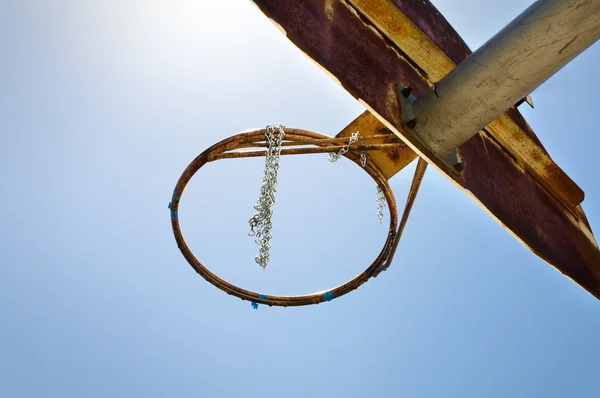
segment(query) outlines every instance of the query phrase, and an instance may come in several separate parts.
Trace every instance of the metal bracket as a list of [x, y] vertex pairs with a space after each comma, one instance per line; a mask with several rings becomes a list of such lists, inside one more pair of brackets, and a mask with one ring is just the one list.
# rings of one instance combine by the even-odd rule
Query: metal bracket
[[441, 162], [447, 165], [449, 170], [454, 172], [456, 174], [460, 174], [464, 169], [465, 165], [458, 156], [456, 151], [446, 154], [437, 153], [427, 145], [421, 137], [419, 133], [418, 117], [414, 114], [413, 104], [416, 100], [416, 98], [412, 93], [412, 88], [405, 86], [400, 83], [397, 83], [398, 97], [399, 105], [402, 112], [402, 122], [405, 133], [410, 134], [413, 139], [418, 142], [419, 146], [427, 152], [427, 154], [434, 157]]
[[525, 102], [526, 103], [533, 109], [534, 109], [534, 106], [533, 101], [531, 95], [527, 95], [527, 96], [520, 100], [515, 104], [515, 107], [519, 107], [521, 104]]

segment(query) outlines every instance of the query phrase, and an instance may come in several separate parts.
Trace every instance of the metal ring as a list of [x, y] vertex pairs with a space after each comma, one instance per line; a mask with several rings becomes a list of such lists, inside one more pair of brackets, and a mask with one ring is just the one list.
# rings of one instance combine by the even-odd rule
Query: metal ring
[[[203, 166], [210, 161], [211, 156], [236, 149], [246, 148], [252, 143], [264, 139], [265, 128], [238, 134], [225, 139], [207, 149], [192, 161], [182, 174], [178, 181], [174, 191], [170, 205], [172, 227], [176, 242], [183, 255], [196, 272], [213, 285], [229, 294], [241, 299], [271, 306], [299, 306], [316, 304], [342, 296], [364, 284], [370, 278], [377, 275], [381, 265], [388, 259], [395, 238], [398, 218], [395, 200], [391, 189], [386, 178], [372, 161], [368, 158], [366, 167], [361, 167], [360, 160], [360, 155], [350, 151], [343, 155], [352, 161], [369, 174], [384, 193], [390, 214], [389, 232], [383, 248], [373, 263], [360, 274], [349, 281], [332, 289], [322, 292], [299, 296], [278, 296], [261, 294], [238, 287], [216, 276], [197, 259], [188, 247], [181, 233], [178, 216], [179, 203], [186, 186], [197, 171]], [[286, 134], [285, 139], [289, 141], [297, 141], [305, 139], [328, 139], [332, 137], [317, 133], [298, 129], [285, 128]]]

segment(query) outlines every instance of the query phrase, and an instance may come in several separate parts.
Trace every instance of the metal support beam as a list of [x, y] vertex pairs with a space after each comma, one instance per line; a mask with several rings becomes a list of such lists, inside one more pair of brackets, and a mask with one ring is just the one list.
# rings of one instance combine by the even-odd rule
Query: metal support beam
[[574, 58], [600, 38], [600, 0], [538, 0], [480, 48], [467, 58], [411, 105], [415, 120], [407, 124], [412, 129], [414, 134], [439, 157], [451, 162], [457, 148], [516, 103], [529, 94]]

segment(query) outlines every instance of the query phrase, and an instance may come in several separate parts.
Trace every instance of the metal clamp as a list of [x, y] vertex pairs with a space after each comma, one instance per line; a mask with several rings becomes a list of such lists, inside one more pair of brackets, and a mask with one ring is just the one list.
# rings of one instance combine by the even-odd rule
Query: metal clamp
[[402, 112], [402, 122], [405, 132], [411, 135], [414, 140], [418, 142], [419, 146], [426, 150], [427, 154], [434, 157], [439, 161], [447, 165], [450, 170], [458, 174], [464, 169], [464, 164], [455, 151], [448, 153], [438, 153], [431, 148], [422, 137], [419, 132], [419, 127], [418, 118], [414, 111], [413, 104], [416, 100], [416, 98], [412, 93], [412, 88], [404, 86], [400, 83], [397, 83], [398, 97], [399, 105]]

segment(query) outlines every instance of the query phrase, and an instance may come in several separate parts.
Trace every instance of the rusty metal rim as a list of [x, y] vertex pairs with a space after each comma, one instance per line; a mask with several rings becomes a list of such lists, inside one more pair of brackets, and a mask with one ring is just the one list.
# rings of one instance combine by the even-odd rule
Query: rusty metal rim
[[[384, 194], [390, 214], [389, 232], [383, 248], [373, 263], [360, 274], [349, 281], [327, 291], [299, 296], [280, 296], [260, 294], [234, 285], [218, 277], [205, 267], [194, 255], [188, 247], [184, 239], [179, 225], [178, 210], [180, 200], [186, 186], [198, 170], [210, 161], [211, 157], [224, 152], [246, 147], [250, 143], [264, 139], [266, 129], [260, 129], [238, 134], [225, 139], [205, 150], [189, 164], [180, 177], [174, 190], [169, 208], [171, 213], [171, 222], [176, 242], [183, 255], [195, 271], [211, 284], [229, 294], [241, 299], [271, 306], [301, 306], [321, 303], [344, 295], [364, 284], [367, 280], [376, 275], [382, 264], [386, 262], [394, 244], [398, 219], [397, 209], [393, 193], [386, 178], [369, 158], [364, 168], [360, 164], [360, 155], [350, 152], [344, 155], [364, 170], [372, 177]], [[318, 133], [297, 129], [285, 128], [286, 139], [299, 141], [307, 139], [331, 139], [331, 137]]]

